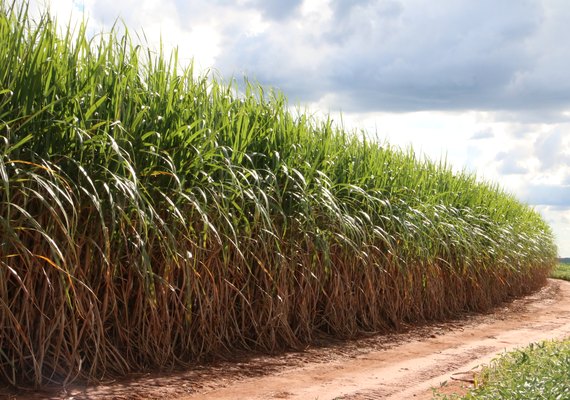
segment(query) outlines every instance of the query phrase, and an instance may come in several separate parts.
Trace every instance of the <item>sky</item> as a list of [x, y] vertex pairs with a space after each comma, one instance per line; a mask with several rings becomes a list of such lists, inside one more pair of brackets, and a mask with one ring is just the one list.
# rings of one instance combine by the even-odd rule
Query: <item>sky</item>
[[292, 107], [300, 107], [318, 115], [329, 115], [349, 130], [366, 131], [369, 135], [402, 148], [413, 147], [415, 151], [435, 160], [446, 157], [455, 169], [475, 172], [482, 179], [497, 182], [505, 189], [536, 209], [552, 227], [561, 256], [570, 257], [570, 47], [567, 43], [570, 33], [570, 9], [566, 0], [437, 0], [215, 0], [31, 0], [32, 12], [48, 5], [60, 21], [77, 21], [85, 16], [94, 31], [108, 31], [119, 17], [131, 31], [144, 32], [150, 46], [158, 46], [161, 40], [167, 50], [177, 47], [181, 63], [194, 63], [196, 70], [207, 71], [226, 80], [247, 78], [284, 92]]

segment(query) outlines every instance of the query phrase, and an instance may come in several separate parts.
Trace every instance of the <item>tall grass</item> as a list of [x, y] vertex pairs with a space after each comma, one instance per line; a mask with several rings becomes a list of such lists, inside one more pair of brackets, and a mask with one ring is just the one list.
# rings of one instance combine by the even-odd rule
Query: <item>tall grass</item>
[[551, 231], [537, 213], [497, 187], [467, 174], [454, 174], [448, 165], [430, 162], [334, 127], [332, 123], [290, 113], [283, 95], [249, 83], [243, 92], [210, 76], [195, 78], [191, 67], [181, 68], [174, 52], [170, 57], [148, 50], [115, 31], [90, 37], [83, 25], [60, 32], [49, 13], [32, 22], [25, 5], [1, 0], [0, 27], [0, 235], [0, 379], [13, 385], [65, 384], [77, 379], [92, 381], [141, 369], [172, 367], [239, 348], [270, 350], [299, 346], [324, 333], [346, 338], [362, 331], [389, 331], [405, 323], [449, 317], [461, 310], [480, 310], [540, 286], [556, 260]]

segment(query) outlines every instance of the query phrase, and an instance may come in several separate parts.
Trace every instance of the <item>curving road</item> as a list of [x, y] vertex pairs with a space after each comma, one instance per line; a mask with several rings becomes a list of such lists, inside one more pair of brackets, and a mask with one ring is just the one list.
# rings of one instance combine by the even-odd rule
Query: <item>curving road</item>
[[[494, 313], [469, 319], [465, 321], [438, 325], [417, 338], [391, 337], [397, 343], [386, 349], [378, 349], [365, 342], [359, 354], [349, 354], [323, 362], [317, 354], [311, 354], [302, 367], [283, 368], [267, 375], [225, 382], [222, 387], [211, 387], [189, 396], [180, 397], [181, 400], [208, 399], [224, 400], [237, 399], [394, 399], [432, 399], [432, 387], [439, 387], [445, 381], [443, 391], [460, 388], [462, 382], [467, 384], [472, 374], [472, 370], [504, 351], [546, 339], [570, 337], [570, 282], [549, 280], [548, 285], [538, 293], [516, 301]], [[329, 349], [320, 349], [323, 358], [327, 359]]]

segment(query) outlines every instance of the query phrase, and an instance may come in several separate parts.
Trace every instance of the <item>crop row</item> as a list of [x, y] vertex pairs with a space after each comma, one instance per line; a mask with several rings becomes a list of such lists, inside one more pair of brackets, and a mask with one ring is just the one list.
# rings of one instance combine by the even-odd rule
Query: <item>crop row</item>
[[481, 310], [541, 286], [557, 255], [550, 229], [537, 213], [497, 187], [466, 173], [454, 173], [448, 165], [417, 158], [411, 151], [403, 152], [300, 112], [290, 112], [284, 95], [246, 82], [242, 89], [209, 76], [197, 77], [191, 67], [181, 68], [174, 52], [170, 57], [135, 44], [121, 26], [106, 34], [88, 35], [85, 24], [62, 31], [48, 13], [34, 21], [28, 16], [27, 4], [0, 2], [0, 380], [15, 385], [60, 385], [79, 379], [92, 381], [137, 370], [182, 365], [240, 348], [272, 351], [306, 344], [322, 333], [346, 338], [364, 331], [390, 331], [409, 323], [452, 316], [463, 310]]

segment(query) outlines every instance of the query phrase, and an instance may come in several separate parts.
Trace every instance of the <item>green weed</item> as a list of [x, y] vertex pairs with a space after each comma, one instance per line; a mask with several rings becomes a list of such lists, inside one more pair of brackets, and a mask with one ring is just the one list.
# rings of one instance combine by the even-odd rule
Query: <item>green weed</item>
[[521, 400], [534, 399], [557, 400], [570, 398], [570, 340], [563, 341], [551, 341], [532, 344], [526, 348], [507, 353], [496, 359], [488, 367], [484, 368], [478, 379], [477, 387], [463, 397], [457, 396], [453, 397], [439, 396], [438, 398], [446, 399], [451, 398], [469, 400]]

